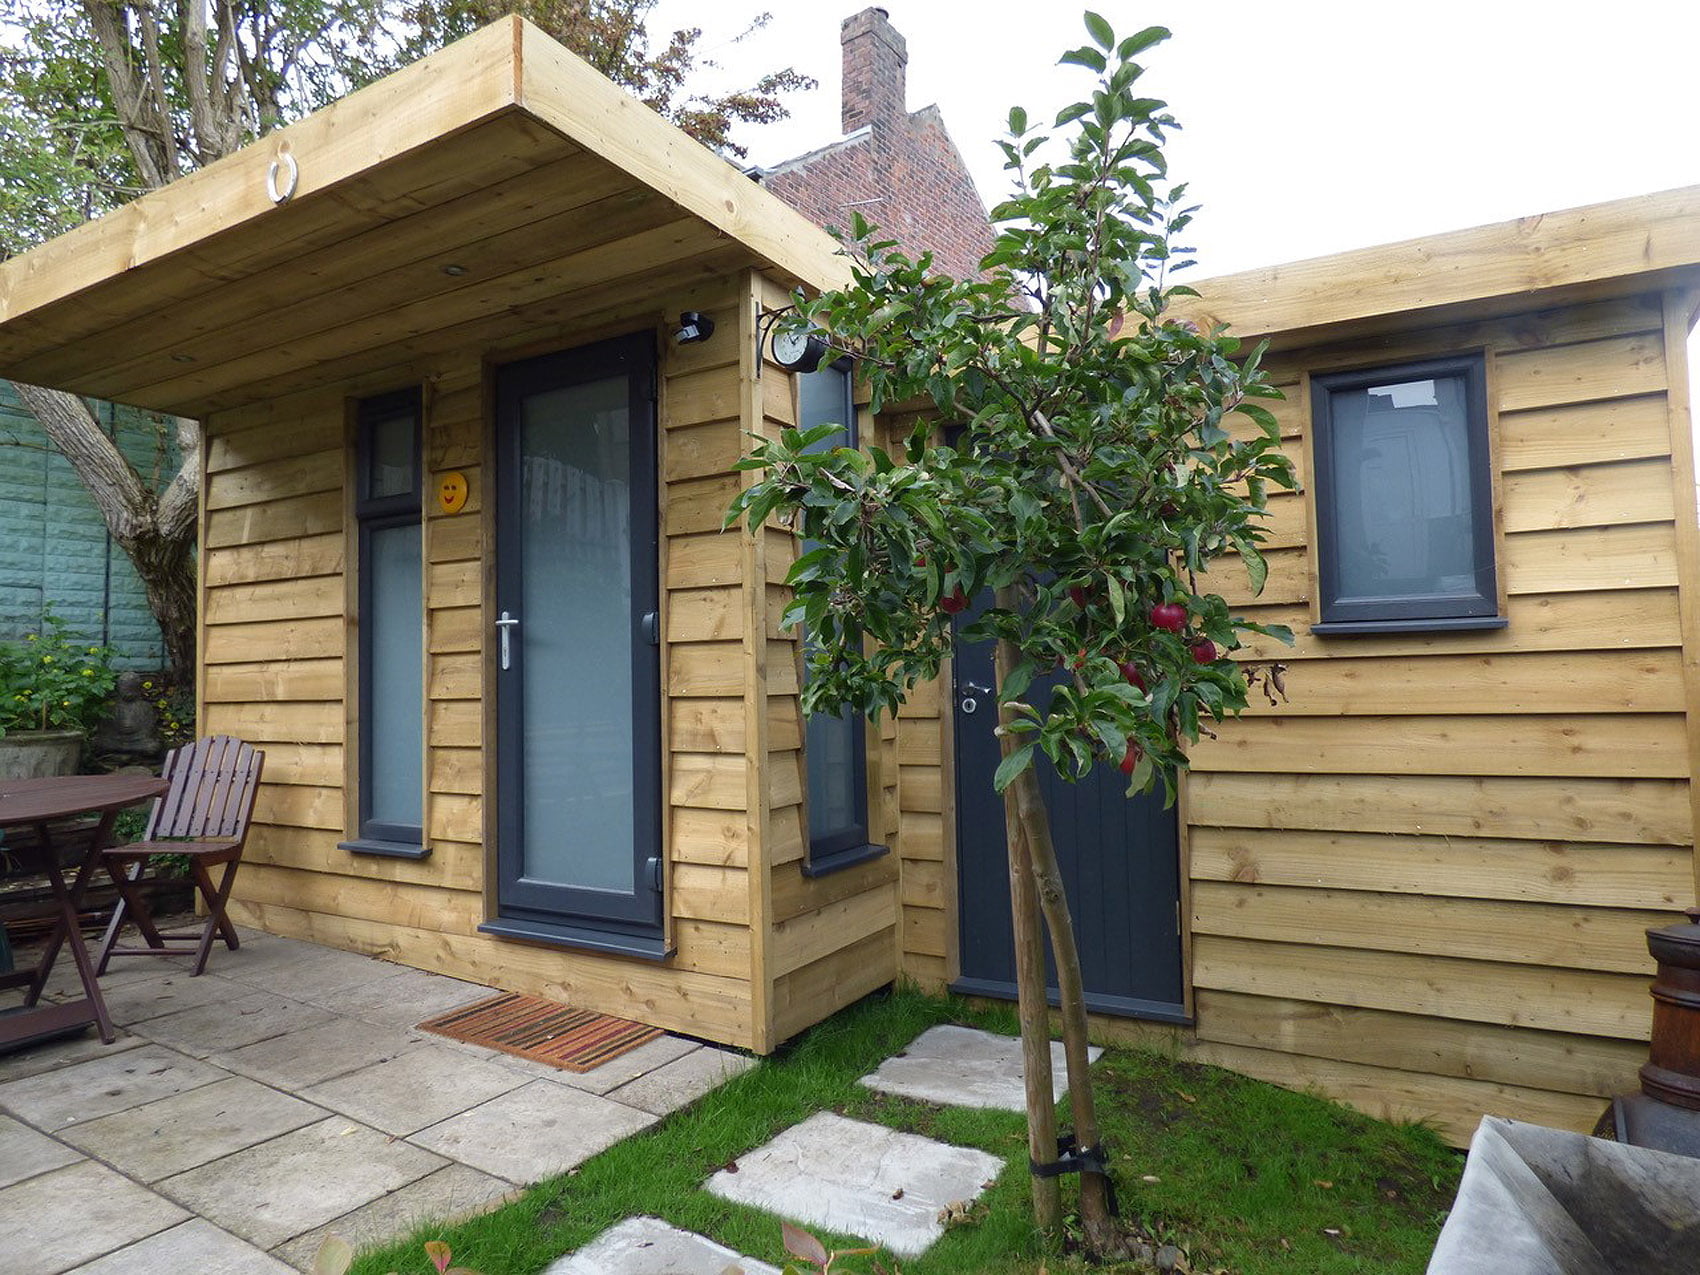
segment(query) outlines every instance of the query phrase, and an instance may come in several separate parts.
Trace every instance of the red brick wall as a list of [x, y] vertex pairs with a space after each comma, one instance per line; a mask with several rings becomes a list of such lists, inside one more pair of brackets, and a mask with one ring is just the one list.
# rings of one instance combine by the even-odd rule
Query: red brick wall
[[906, 44], [879, 8], [868, 8], [843, 22], [843, 123], [846, 134], [867, 131], [782, 165], [762, 179], [771, 191], [821, 225], [848, 229], [853, 212], [859, 212], [914, 255], [932, 250], [937, 270], [961, 278], [978, 274], [978, 262], [991, 247], [993, 237], [981, 199], [935, 106], [909, 114], [905, 108]]

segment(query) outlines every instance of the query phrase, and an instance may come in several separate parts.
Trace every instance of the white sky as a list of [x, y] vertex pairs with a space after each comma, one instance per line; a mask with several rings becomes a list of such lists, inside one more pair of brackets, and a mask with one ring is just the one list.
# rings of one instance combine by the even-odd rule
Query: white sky
[[[1171, 171], [1203, 206], [1189, 236], [1199, 255], [1195, 278], [1700, 182], [1700, 0], [1425, 0], [1195, 0], [1167, 5], [1101, 0], [1095, 6], [1123, 36], [1151, 23], [1169, 26], [1175, 38], [1146, 54], [1148, 94], [1165, 99], [1183, 126], [1169, 149]], [[989, 204], [1004, 195], [1000, 156], [993, 146], [1013, 103], [1046, 120], [1085, 89], [1088, 72], [1054, 65], [1063, 50], [1086, 42], [1078, 4], [1033, 0], [883, 0], [909, 47], [909, 107], [938, 103]], [[794, 120], [741, 134], [753, 162], [776, 162], [839, 136], [840, 21], [864, 5], [745, 0], [658, 0], [650, 31], [700, 24], [703, 50], [739, 81], [789, 63], [820, 80], [819, 90], [793, 98]], [[775, 15], [769, 26], [738, 45], [727, 41], [764, 7]]]

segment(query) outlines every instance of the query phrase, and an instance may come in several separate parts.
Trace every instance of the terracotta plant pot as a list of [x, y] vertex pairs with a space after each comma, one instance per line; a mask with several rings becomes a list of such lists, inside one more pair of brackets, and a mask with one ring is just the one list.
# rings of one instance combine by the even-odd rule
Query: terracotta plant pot
[[78, 766], [83, 738], [82, 732], [71, 730], [51, 731], [14, 731], [0, 737], [0, 780], [44, 777], [75, 774]]

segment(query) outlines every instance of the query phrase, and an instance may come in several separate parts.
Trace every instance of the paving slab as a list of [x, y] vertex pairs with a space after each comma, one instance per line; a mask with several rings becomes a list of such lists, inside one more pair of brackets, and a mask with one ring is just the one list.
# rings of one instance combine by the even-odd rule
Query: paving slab
[[[103, 994], [131, 983], [148, 981], [177, 972], [187, 973], [186, 967], [179, 972], [174, 963], [157, 958], [135, 959], [115, 958], [106, 974], [100, 976], [99, 981]], [[44, 990], [44, 995], [52, 999], [81, 999], [85, 994], [74, 960], [67, 951], [61, 951]], [[88, 947], [91, 957], [95, 956], [99, 943], [90, 943]]]
[[728, 1200], [773, 1212], [794, 1221], [868, 1239], [903, 1257], [917, 1257], [944, 1233], [938, 1215], [951, 1201], [973, 1201], [1004, 1167], [998, 1158], [980, 1150], [950, 1146], [931, 1139], [823, 1112], [816, 1114], [739, 1159], [737, 1172], [719, 1171], [707, 1182], [707, 1190]]
[[103, 1042], [92, 1027], [79, 1034], [65, 1037], [12, 1052], [0, 1053], [0, 1084], [68, 1066], [94, 1058], [107, 1057], [146, 1044], [143, 1039], [120, 1030], [111, 1045]]
[[672, 1035], [663, 1035], [604, 1063], [588, 1072], [578, 1073], [512, 1055], [498, 1054], [499, 1061], [533, 1076], [588, 1093], [603, 1095], [688, 1054], [699, 1047], [697, 1042]]
[[701, 1235], [676, 1228], [658, 1218], [633, 1217], [616, 1224], [574, 1254], [567, 1255], [546, 1267], [542, 1275], [722, 1275], [729, 1270], [740, 1270], [746, 1275], [781, 1275], [776, 1267], [744, 1256]]
[[75, 1269], [72, 1275], [293, 1275], [291, 1267], [203, 1219], [193, 1219]]
[[411, 1142], [515, 1183], [530, 1184], [566, 1170], [655, 1122], [655, 1116], [589, 1093], [545, 1081], [534, 1081], [412, 1135]]
[[5, 1115], [0, 1113], [0, 1189], [48, 1171], [64, 1167], [85, 1158], [75, 1150]]
[[133, 1025], [134, 1033], [200, 1058], [229, 1051], [302, 1028], [331, 1021], [333, 1016], [327, 1011], [307, 1003], [266, 992], [255, 991], [220, 1004], [190, 1009]]
[[442, 1168], [445, 1160], [426, 1151], [337, 1116], [305, 1127], [158, 1183], [158, 1191], [260, 1248], [268, 1249]]
[[[901, 1053], [884, 1061], [874, 1074], [862, 1078], [862, 1085], [881, 1091], [939, 1104], [1024, 1112], [1026, 1107], [1020, 1039], [955, 1025], [938, 1025], [923, 1032]], [[1053, 1101], [1060, 1101], [1069, 1087], [1063, 1044], [1051, 1042]], [[1095, 1062], [1103, 1050], [1090, 1046], [1089, 1059]]]
[[228, 1073], [161, 1045], [147, 1045], [95, 1058], [0, 1085], [0, 1106], [28, 1123], [50, 1132], [122, 1111], [223, 1079]]
[[86, 1160], [0, 1190], [0, 1248], [8, 1275], [58, 1275], [92, 1259], [187, 1220], [189, 1215], [176, 1205], [102, 1165]]
[[212, 1004], [227, 1004], [251, 993], [250, 989], [210, 973], [197, 976], [165, 967], [162, 963], [153, 970], [154, 977], [120, 982], [108, 987], [106, 977], [101, 979], [102, 993], [113, 1021], [120, 1026], [127, 1027], [184, 1010]]
[[138, 1107], [68, 1127], [60, 1134], [66, 1141], [142, 1183], [150, 1183], [209, 1162], [324, 1118], [329, 1113], [304, 1101], [242, 1077], [234, 1076]]
[[303, 1098], [396, 1136], [406, 1136], [530, 1082], [523, 1075], [498, 1065], [424, 1043], [396, 1057], [304, 1089]]
[[341, 1017], [334, 1018], [227, 1052], [210, 1055], [209, 1062], [283, 1089], [299, 1090], [417, 1049], [431, 1038], [419, 1033], [401, 1031]]
[[336, 998], [341, 994], [393, 975], [399, 968], [392, 963], [358, 953], [308, 946], [305, 951], [286, 951], [249, 964], [230, 966], [228, 977], [247, 986], [326, 1007], [335, 1007]]
[[607, 1096], [615, 1101], [659, 1115], [666, 1115], [687, 1105], [755, 1066], [755, 1060], [745, 1055], [709, 1046], [700, 1046], [690, 1052], [609, 1092]]
[[273, 1255], [295, 1269], [308, 1270], [324, 1239], [334, 1235], [352, 1244], [358, 1250], [388, 1243], [427, 1223], [447, 1224], [484, 1211], [520, 1194], [513, 1184], [460, 1164], [450, 1164], [365, 1206], [330, 1221], [273, 1249]]
[[424, 1020], [491, 996], [493, 992], [489, 987], [419, 970], [386, 965], [389, 972], [385, 977], [339, 991], [334, 998], [320, 1003], [340, 1013], [377, 1025], [400, 1029], [411, 1029]]

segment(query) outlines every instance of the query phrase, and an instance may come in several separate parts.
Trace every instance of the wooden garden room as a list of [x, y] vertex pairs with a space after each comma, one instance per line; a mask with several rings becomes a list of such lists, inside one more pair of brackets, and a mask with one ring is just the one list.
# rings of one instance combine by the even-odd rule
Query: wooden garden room
[[[261, 743], [269, 759], [233, 913], [245, 922], [762, 1051], [896, 975], [896, 858], [865, 855], [832, 874], [806, 875], [795, 649], [775, 625], [791, 537], [720, 533], [746, 432], [794, 420], [792, 378], [754, 365], [758, 318], [798, 283], [824, 287], [842, 276], [831, 238], [521, 20], [503, 21], [200, 172], [0, 268], [0, 360], [8, 376], [201, 419], [205, 430], [200, 693], [202, 726]], [[537, 848], [587, 826], [623, 849], [598, 863]], [[882, 818], [895, 807], [877, 740], [868, 774]], [[687, 312], [707, 339], [680, 341]]]
[[[843, 367], [796, 375], [770, 358], [769, 320], [795, 287], [830, 288], [847, 276], [830, 236], [516, 18], [504, 21], [0, 269], [0, 375], [203, 421], [200, 722], [266, 748], [266, 771], [232, 914], [260, 928], [557, 999], [762, 1053], [894, 978], [995, 997], [1009, 990], [1000, 804], [991, 796], [986, 681], [973, 653], [880, 726], [834, 732], [802, 721], [796, 634], [780, 628], [793, 535], [720, 530], [751, 432], [860, 415], [864, 437], [906, 422], [868, 418]], [[1282, 427], [1306, 489], [1271, 500], [1269, 587], [1255, 599], [1232, 569], [1216, 587], [1255, 618], [1292, 626], [1297, 647], [1246, 652], [1286, 663], [1286, 703], [1258, 706], [1199, 745], [1176, 807], [1087, 790], [1060, 815], [1099, 1029], [1171, 1040], [1194, 1057], [1468, 1135], [1482, 1111], [1584, 1129], [1645, 1060], [1651, 968], [1641, 933], [1695, 900], [1693, 763], [1700, 734], [1700, 554], [1685, 348], [1700, 290], [1700, 191], [1688, 189], [1204, 282], [1191, 316], [1270, 343]]]

